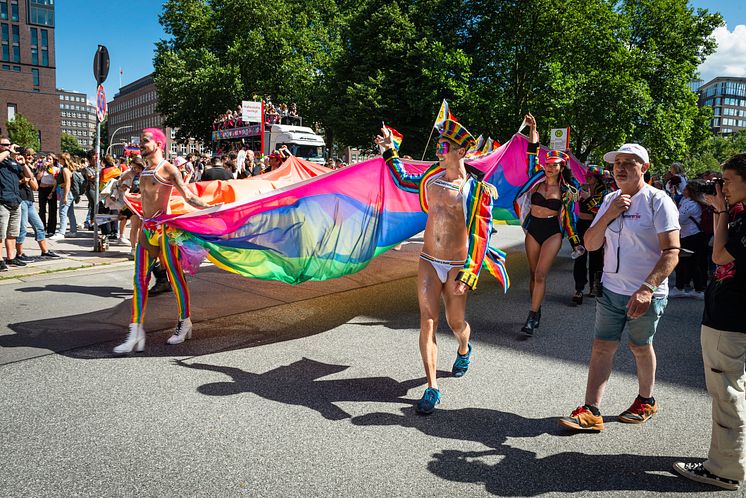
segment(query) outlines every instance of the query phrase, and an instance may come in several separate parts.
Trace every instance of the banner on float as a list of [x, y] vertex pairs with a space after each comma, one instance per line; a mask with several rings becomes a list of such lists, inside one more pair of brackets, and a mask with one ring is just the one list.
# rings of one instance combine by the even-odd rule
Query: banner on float
[[570, 149], [570, 127], [565, 128], [551, 129], [550, 137], [550, 141], [549, 148], [555, 150], [566, 151]]
[[246, 101], [242, 101], [241, 105], [242, 117], [242, 121], [247, 122], [262, 122], [262, 102]]
[[212, 132], [212, 141], [241, 138], [246, 138], [260, 135], [260, 125], [250, 125], [252, 126], [245, 127], [216, 130]]

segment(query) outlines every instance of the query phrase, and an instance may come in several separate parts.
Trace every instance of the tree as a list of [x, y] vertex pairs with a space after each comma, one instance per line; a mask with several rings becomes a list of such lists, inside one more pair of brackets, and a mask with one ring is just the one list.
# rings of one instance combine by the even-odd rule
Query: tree
[[169, 126], [179, 127], [179, 138], [194, 137], [209, 140], [213, 120], [228, 109], [235, 109], [241, 100], [270, 95], [278, 102], [296, 102], [301, 112], [313, 121], [316, 108], [314, 104], [320, 82], [334, 55], [339, 49], [337, 10], [335, 0], [309, 0], [305, 2], [250, 0], [169, 0], [164, 5], [161, 22], [172, 40], [158, 42], [155, 59], [155, 80], [159, 95], [158, 110], [164, 115]]
[[419, 157], [423, 150], [442, 99], [446, 98], [458, 104], [468, 90], [470, 58], [462, 51], [445, 43], [433, 33], [422, 10], [418, 9], [414, 2], [377, 0], [369, 0], [351, 14], [348, 26], [344, 33], [346, 50], [334, 65], [328, 93], [321, 107], [325, 110], [323, 117], [325, 128], [333, 126], [336, 138], [346, 145], [357, 146], [371, 145], [373, 135], [380, 127], [383, 120], [405, 135], [401, 153]]
[[71, 154], [77, 155], [81, 154], [85, 152], [76, 137], [67, 133], [63, 132], [61, 135], [61, 148], [62, 152], [67, 152]]
[[23, 148], [31, 148], [37, 151], [40, 149], [39, 132], [29, 120], [24, 116], [16, 113], [15, 120], [6, 122], [6, 128], [8, 131], [8, 135], [11, 141]]
[[289, 0], [168, 0], [160, 20], [171, 39], [159, 43], [155, 59], [158, 110], [164, 114], [168, 125], [180, 128], [180, 135], [209, 139], [213, 119], [252, 95], [272, 95], [276, 101], [297, 102], [307, 121], [320, 123], [327, 133], [328, 145], [368, 146], [383, 120], [405, 134], [402, 152], [420, 156], [442, 98], [448, 99], [454, 112], [472, 132], [504, 140], [514, 134], [523, 115], [530, 111], [539, 118], [545, 139], [550, 128], [571, 126], [572, 150], [578, 158], [600, 160], [600, 153], [634, 140], [648, 147], [655, 165], [699, 153], [708, 141], [707, 113], [697, 108], [695, 95], [687, 88], [699, 65], [714, 49], [711, 32], [722, 23], [721, 15], [689, 8], [686, 0], [361, 0], [308, 0], [300, 3]]
[[627, 42], [636, 67], [636, 72], [647, 85], [652, 104], [647, 111], [641, 113], [633, 134], [634, 139], [648, 146], [651, 152], [651, 161], [667, 164], [686, 156], [690, 148], [695, 149], [703, 138], [702, 131], [709, 128], [707, 117], [697, 108], [697, 96], [688, 88], [688, 84], [697, 78], [697, 68], [714, 50], [716, 45], [711, 36], [714, 29], [724, 23], [721, 15], [700, 9], [696, 12], [688, 6], [686, 0], [624, 0], [621, 10], [626, 19]]

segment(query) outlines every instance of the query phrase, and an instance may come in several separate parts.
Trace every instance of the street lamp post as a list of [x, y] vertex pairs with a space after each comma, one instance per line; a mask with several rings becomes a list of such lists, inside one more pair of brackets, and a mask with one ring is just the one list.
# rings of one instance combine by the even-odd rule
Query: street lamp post
[[113, 146], [124, 145], [128, 144], [125, 142], [120, 142], [118, 143], [110, 143], [110, 144], [107, 148], [105, 155], [109, 155], [110, 151]]
[[118, 145], [120, 144], [115, 144], [113, 143], [114, 139], [114, 136], [121, 130], [126, 129], [130, 129], [133, 127], [130, 125], [126, 125], [120, 127], [115, 130], [109, 138], [109, 142], [110, 144], [107, 149], [107, 153], [106, 154], [108, 155], [110, 148], [114, 145]]

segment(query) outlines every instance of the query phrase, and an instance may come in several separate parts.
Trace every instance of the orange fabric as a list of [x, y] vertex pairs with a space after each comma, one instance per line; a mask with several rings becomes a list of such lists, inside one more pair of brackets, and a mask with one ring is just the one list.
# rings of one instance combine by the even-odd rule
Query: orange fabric
[[[286, 186], [332, 171], [328, 168], [296, 157], [291, 155], [278, 169], [258, 176], [237, 180], [219, 180], [200, 182], [187, 185], [189, 189], [209, 204], [215, 204], [222, 203], [227, 204], [238, 201], [244, 201]], [[177, 190], [173, 188], [169, 204], [168, 214], [184, 214], [198, 210], [186, 204], [182, 196]], [[141, 213], [140, 194], [126, 194], [127, 202], [137, 213]]]

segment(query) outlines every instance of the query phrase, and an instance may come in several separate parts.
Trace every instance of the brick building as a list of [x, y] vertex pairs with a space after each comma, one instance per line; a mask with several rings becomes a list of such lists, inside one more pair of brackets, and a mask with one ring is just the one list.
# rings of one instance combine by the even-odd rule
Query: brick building
[[95, 147], [95, 135], [97, 119], [97, 113], [95, 105], [88, 101], [86, 93], [74, 92], [58, 89], [59, 99], [59, 110], [61, 118], [61, 132], [70, 134], [75, 137], [83, 148], [87, 150]]
[[0, 0], [0, 126], [3, 135], [7, 133], [6, 122], [14, 119], [17, 114], [23, 114], [39, 131], [42, 151], [60, 152], [60, 120], [59, 99], [56, 89], [56, 82], [54, 28], [54, 0]]
[[166, 156], [171, 157], [179, 155], [184, 155], [190, 152], [200, 152], [204, 149], [200, 143], [192, 139], [181, 144], [175, 140], [176, 130], [165, 126], [163, 117], [156, 111], [157, 93], [152, 73], [122, 87], [115, 95], [112, 101], [108, 102], [108, 124], [109, 138], [112, 143], [111, 153], [118, 155], [123, 155], [124, 142], [130, 142], [135, 136], [139, 140], [140, 131], [148, 127], [162, 128], [167, 137]]

